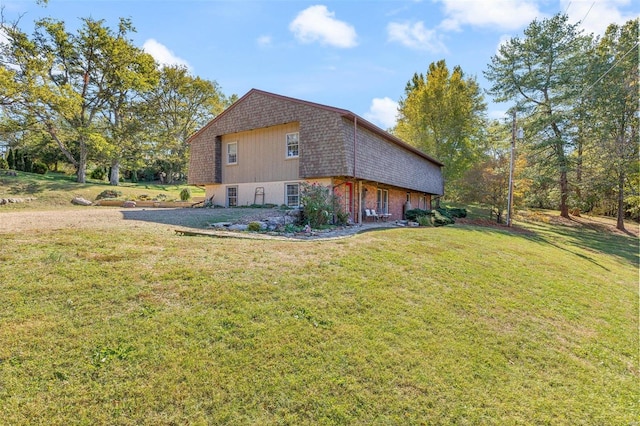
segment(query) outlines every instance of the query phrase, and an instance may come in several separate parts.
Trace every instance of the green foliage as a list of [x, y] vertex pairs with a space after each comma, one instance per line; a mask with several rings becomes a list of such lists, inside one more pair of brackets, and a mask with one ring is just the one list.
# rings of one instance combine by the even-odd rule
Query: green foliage
[[9, 164], [7, 160], [3, 157], [0, 157], [0, 170], [5, 170], [9, 169]]
[[91, 179], [101, 180], [105, 180], [106, 176], [106, 171], [104, 167], [96, 167], [91, 171], [90, 176]]
[[445, 193], [453, 195], [457, 186], [457, 181], [463, 174], [477, 159], [485, 144], [484, 133], [486, 105], [484, 101], [482, 92], [475, 78], [465, 76], [460, 66], [455, 66], [451, 72], [443, 60], [430, 64], [426, 75], [416, 73], [406, 86], [404, 97], [400, 102], [398, 124], [394, 130], [394, 134], [445, 164], [443, 171], [446, 189]]
[[417, 218], [421, 216], [427, 216], [431, 215], [431, 211], [429, 210], [417, 209], [411, 209], [406, 211], [405, 214], [406, 219], [412, 221], [416, 221]]
[[187, 201], [191, 199], [191, 192], [189, 188], [187, 186], [180, 191], [180, 199], [183, 201]]
[[432, 226], [433, 224], [433, 218], [431, 214], [427, 215], [425, 215], [416, 217], [415, 221], [421, 226]]
[[333, 218], [333, 214], [339, 212], [339, 203], [337, 197], [330, 188], [316, 183], [310, 184], [304, 182], [300, 184], [300, 192], [302, 211], [301, 219], [302, 223], [307, 223], [313, 228], [319, 228], [331, 222]]
[[513, 111], [518, 114], [518, 119], [526, 123], [526, 137], [524, 141], [537, 154], [536, 161], [538, 165], [554, 171], [560, 192], [559, 204], [562, 217], [568, 217], [569, 174], [574, 167], [568, 154], [577, 148], [576, 143], [580, 138], [576, 134], [578, 111], [584, 88], [588, 83], [584, 71], [588, 69], [587, 52], [591, 49], [592, 39], [582, 34], [579, 23], [571, 24], [566, 14], [559, 13], [552, 17], [533, 21], [524, 31], [524, 37], [515, 37], [502, 44], [498, 53], [492, 57], [485, 76], [493, 84], [489, 91], [497, 102], [509, 101], [516, 104]]
[[253, 221], [249, 223], [248, 226], [247, 230], [251, 232], [258, 232], [262, 230], [262, 227], [260, 222]]
[[121, 197], [123, 194], [121, 191], [112, 189], [108, 189], [103, 191], [96, 196], [96, 200], [105, 199], [112, 199]]
[[33, 163], [32, 164], [32, 172], [34, 173], [43, 175], [47, 173], [48, 169], [47, 165], [41, 162], [35, 162]]
[[8, 152], [7, 159], [8, 164], [8, 168], [11, 169], [15, 170], [15, 154], [14, 150], [10, 148]]
[[437, 209], [432, 211], [433, 219], [433, 226], [442, 226], [449, 225], [455, 223], [454, 219], [446, 209]]

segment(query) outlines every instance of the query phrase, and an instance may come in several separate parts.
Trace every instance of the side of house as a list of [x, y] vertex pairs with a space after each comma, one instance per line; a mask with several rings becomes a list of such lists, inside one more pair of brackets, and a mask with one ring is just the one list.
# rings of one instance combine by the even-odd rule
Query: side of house
[[348, 111], [273, 94], [253, 89], [190, 138], [190, 152], [189, 184], [205, 186], [208, 198], [214, 196], [214, 205], [237, 206], [255, 204], [283, 204], [294, 207], [300, 204], [300, 182], [316, 183], [333, 187], [354, 222], [362, 222], [362, 209], [371, 208], [390, 214], [392, 219], [401, 219], [408, 200], [412, 207], [429, 208], [433, 197], [443, 194], [442, 164]]

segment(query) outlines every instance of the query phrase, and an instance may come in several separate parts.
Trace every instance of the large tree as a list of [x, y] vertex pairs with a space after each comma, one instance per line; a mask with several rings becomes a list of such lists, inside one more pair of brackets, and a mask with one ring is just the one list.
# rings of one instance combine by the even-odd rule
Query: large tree
[[457, 182], [476, 160], [484, 147], [484, 131], [486, 105], [479, 87], [475, 79], [466, 77], [459, 66], [454, 67], [453, 71], [449, 70], [444, 60], [430, 64], [426, 75], [416, 73], [406, 85], [404, 97], [400, 101], [398, 123], [394, 131], [397, 136], [443, 162], [446, 189], [449, 196], [455, 195]]
[[77, 169], [77, 182], [85, 182], [87, 164], [90, 158], [110, 148], [116, 141], [107, 138], [114, 122], [105, 119], [105, 111], [114, 111], [114, 98], [135, 89], [139, 81], [138, 75], [149, 71], [148, 61], [140, 51], [134, 48], [125, 35], [133, 30], [128, 20], [121, 20], [117, 34], [104, 25], [104, 21], [85, 18], [79, 30], [75, 33], [68, 32], [64, 22], [51, 19], [44, 19], [37, 22], [34, 34], [30, 37], [20, 30], [17, 25], [7, 25], [3, 27], [8, 39], [8, 44], [2, 56], [3, 75], [9, 73], [17, 86], [17, 91], [10, 86], [0, 96], [12, 96], [10, 101], [3, 100], [6, 114], [17, 121], [33, 124], [31, 130], [47, 132], [68, 160]]
[[509, 40], [500, 47], [498, 54], [492, 57], [485, 76], [493, 84], [489, 91], [497, 102], [512, 102], [516, 104], [519, 114], [523, 114], [527, 123], [527, 137], [525, 141], [541, 154], [538, 158], [548, 160], [547, 164], [555, 169], [558, 177], [560, 197], [559, 203], [561, 216], [569, 217], [568, 201], [569, 191], [569, 172], [572, 167], [569, 154], [575, 148], [576, 136], [576, 116], [574, 108], [581, 98], [587, 57], [587, 51], [591, 43], [591, 38], [582, 35], [577, 24], [569, 24], [567, 15], [559, 14], [541, 21], [535, 20], [524, 30], [524, 38], [515, 37]]
[[210, 81], [190, 75], [187, 69], [177, 66], [170, 66], [161, 68], [160, 77], [160, 83], [150, 92], [145, 95], [147, 116], [150, 124], [149, 135], [153, 143], [152, 150], [155, 158], [167, 176], [168, 182], [172, 181], [174, 175], [186, 173], [188, 158], [188, 147], [186, 142], [188, 137], [222, 111], [235, 97], [228, 99], [223, 95], [219, 86], [215, 81]]
[[593, 161], [598, 163], [591, 168], [601, 171], [597, 179], [607, 183], [607, 187], [614, 188], [617, 222], [617, 228], [624, 231], [625, 201], [625, 194], [633, 195], [634, 187], [630, 183], [630, 176], [638, 173], [638, 148], [639, 126], [638, 106], [640, 102], [638, 79], [639, 72], [638, 25], [639, 20], [635, 19], [622, 26], [611, 24], [595, 50], [591, 72], [591, 84], [585, 88], [590, 114], [590, 134], [594, 135], [590, 149]]

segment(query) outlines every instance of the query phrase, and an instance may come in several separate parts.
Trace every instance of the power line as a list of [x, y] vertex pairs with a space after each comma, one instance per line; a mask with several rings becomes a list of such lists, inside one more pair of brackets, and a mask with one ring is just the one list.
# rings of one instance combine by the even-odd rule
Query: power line
[[612, 70], [630, 53], [640, 44], [640, 42], [636, 42], [634, 46], [633, 46], [620, 58], [605, 72], [592, 84], [590, 86], [583, 90], [583, 94], [590, 90], [592, 88], [597, 84]]

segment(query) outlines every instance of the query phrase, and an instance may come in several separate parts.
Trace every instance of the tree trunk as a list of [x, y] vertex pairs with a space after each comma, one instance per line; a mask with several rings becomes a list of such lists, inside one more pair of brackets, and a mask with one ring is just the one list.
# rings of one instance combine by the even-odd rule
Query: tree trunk
[[569, 219], [569, 214], [567, 202], [568, 196], [568, 183], [567, 174], [566, 170], [562, 170], [560, 176], [560, 189], [561, 193], [560, 206], [560, 216]]
[[118, 186], [119, 184], [119, 170], [120, 164], [119, 160], [113, 160], [111, 165], [110, 180], [110, 185], [114, 186]]
[[80, 152], [79, 159], [77, 163], [77, 183], [86, 183], [86, 175], [87, 159], [88, 155], [87, 151], [86, 146], [82, 141], [80, 147]]
[[625, 174], [620, 172], [618, 183], [618, 198], [617, 219], [617, 223], [616, 227], [618, 230], [625, 231], [624, 220], [624, 186]]

